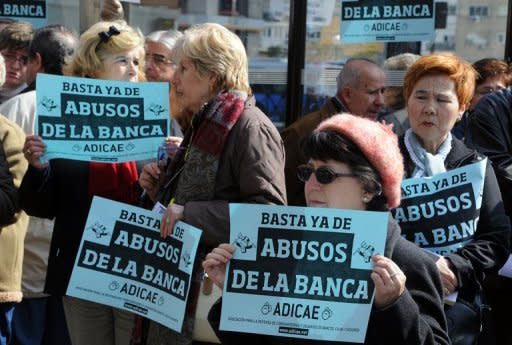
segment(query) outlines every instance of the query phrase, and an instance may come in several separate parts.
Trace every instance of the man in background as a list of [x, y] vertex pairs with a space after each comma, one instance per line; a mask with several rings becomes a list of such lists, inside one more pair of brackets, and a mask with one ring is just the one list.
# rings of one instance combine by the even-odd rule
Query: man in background
[[[281, 135], [283, 139], [286, 152], [285, 172], [288, 204], [296, 206], [305, 206], [305, 200], [303, 190], [303, 183], [298, 180], [296, 173], [298, 165], [306, 163], [305, 159], [300, 153], [300, 144], [303, 138], [310, 135], [319, 123], [335, 114], [346, 112], [376, 120], [380, 120], [379, 116], [384, 105], [385, 75], [383, 70], [373, 61], [366, 59], [349, 59], [337, 77], [337, 91], [335, 96], [327, 100], [325, 104], [317, 111], [306, 115], [288, 127], [284, 129]], [[388, 122], [388, 119], [383, 119]]]
[[5, 26], [0, 32], [0, 53], [4, 56], [6, 71], [5, 82], [0, 91], [0, 104], [19, 93], [27, 87], [26, 78], [28, 59], [28, 48], [33, 36], [33, 30], [31, 24], [24, 22], [14, 22]]

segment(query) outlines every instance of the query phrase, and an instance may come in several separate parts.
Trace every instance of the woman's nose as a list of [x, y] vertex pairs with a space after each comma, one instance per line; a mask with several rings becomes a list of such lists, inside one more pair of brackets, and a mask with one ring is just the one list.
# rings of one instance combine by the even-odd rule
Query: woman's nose
[[435, 113], [435, 108], [432, 101], [427, 101], [427, 102], [424, 106], [423, 110], [424, 114], [430, 115], [434, 115]]

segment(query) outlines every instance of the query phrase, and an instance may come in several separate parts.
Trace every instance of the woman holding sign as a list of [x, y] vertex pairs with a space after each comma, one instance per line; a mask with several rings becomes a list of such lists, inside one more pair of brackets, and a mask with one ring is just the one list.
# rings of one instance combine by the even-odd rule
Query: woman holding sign
[[[136, 204], [140, 193], [137, 183], [138, 175], [135, 162], [119, 163], [112, 164], [61, 159], [54, 159], [50, 163], [42, 164], [39, 158], [44, 154], [45, 144], [39, 136], [27, 136], [24, 147], [24, 154], [30, 165], [21, 187], [23, 209], [30, 215], [45, 218], [54, 218], [55, 222], [49, 257], [45, 291], [56, 296], [64, 296], [66, 292], [81, 240], [92, 199], [95, 195], [130, 204]], [[144, 38], [138, 30], [129, 26], [123, 21], [97, 23], [81, 35], [78, 50], [67, 68], [67, 75], [101, 79], [137, 82], [144, 79]], [[63, 298], [66, 320], [73, 345], [100, 344], [129, 345], [133, 323], [133, 314], [115, 308], [67, 296]]]
[[405, 76], [404, 89], [411, 128], [406, 132], [401, 142], [401, 148], [405, 158], [405, 175], [411, 179], [404, 180], [402, 204], [395, 211], [395, 218], [399, 223], [406, 238], [436, 255], [436, 263], [442, 278], [445, 296], [458, 291], [458, 298], [472, 302], [485, 276], [496, 274], [507, 258], [510, 233], [510, 224], [505, 212], [500, 192], [493, 169], [487, 160], [451, 135], [451, 131], [456, 122], [460, 120], [470, 101], [474, 90], [476, 72], [468, 63], [451, 54], [436, 54], [422, 57], [409, 68]]
[[[163, 169], [154, 163], [145, 166], [141, 175], [140, 183], [152, 200], [168, 207], [162, 218], [161, 235], [165, 238], [172, 232], [175, 222], [180, 219], [203, 230], [198, 256], [203, 259], [206, 251], [229, 239], [229, 220], [228, 203], [233, 201], [266, 204], [284, 204], [286, 200], [284, 177], [284, 149], [279, 133], [270, 120], [256, 106], [248, 81], [248, 61], [245, 49], [239, 37], [221, 25], [208, 23], [190, 27], [177, 41], [172, 52], [172, 59], [177, 65], [172, 81], [172, 88], [176, 90], [177, 101], [184, 111], [194, 114], [190, 126], [186, 129], [184, 138], [176, 155]], [[155, 322], [151, 323], [149, 334], [150, 340], [155, 333], [167, 334], [159, 337], [164, 344], [186, 343], [191, 341], [193, 315], [202, 273], [198, 270], [195, 281], [192, 285], [189, 298], [190, 310], [187, 314], [183, 334], [165, 330]]]
[[[310, 157], [308, 164], [298, 167], [298, 178], [306, 183], [304, 188], [307, 206], [314, 207], [377, 211], [386, 211], [400, 204], [400, 184], [403, 174], [402, 158], [398, 146], [397, 139], [389, 127], [370, 120], [342, 113], [324, 121], [304, 143], [303, 147], [306, 157]], [[450, 344], [445, 330], [446, 325], [441, 304], [442, 284], [434, 262], [421, 250], [401, 237], [398, 225], [389, 216], [388, 231], [384, 255], [372, 255], [373, 271], [370, 276], [375, 286], [375, 295], [364, 344]], [[264, 344], [318, 344], [323, 342], [286, 337], [265, 336], [219, 331], [221, 303], [219, 302], [212, 307], [209, 318], [223, 344], [259, 343]], [[232, 258], [235, 247], [226, 243], [220, 245], [207, 255], [203, 265], [208, 275], [219, 287], [223, 288], [227, 261]]]

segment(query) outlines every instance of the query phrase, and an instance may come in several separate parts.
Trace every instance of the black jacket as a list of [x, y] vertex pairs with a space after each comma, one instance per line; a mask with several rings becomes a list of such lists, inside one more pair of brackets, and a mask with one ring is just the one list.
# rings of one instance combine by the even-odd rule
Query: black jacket
[[468, 124], [465, 135], [465, 141], [468, 146], [473, 148], [488, 157], [492, 162], [501, 191], [506, 211], [510, 217], [512, 214], [512, 176], [512, 89], [510, 88], [499, 92], [491, 93], [480, 101], [468, 117]]
[[[453, 265], [460, 287], [472, 282], [476, 276], [481, 283], [487, 275], [496, 273], [508, 258], [509, 251], [510, 227], [509, 219], [505, 212], [495, 174], [489, 162], [487, 163], [479, 221], [472, 241], [447, 257]], [[460, 140], [452, 138], [452, 148], [445, 161], [446, 170], [450, 170], [476, 162], [484, 158], [480, 154], [464, 145]], [[400, 145], [404, 159], [406, 176], [411, 177], [414, 168], [414, 164], [411, 159], [401, 137]]]
[[[364, 344], [424, 345], [431, 344], [450, 344], [446, 329], [446, 323], [442, 306], [442, 284], [434, 261], [422, 250], [400, 236], [400, 227], [390, 218], [386, 243], [385, 256], [390, 257], [401, 269], [407, 277], [404, 293], [392, 305], [380, 310], [372, 309], [366, 336]], [[282, 344], [312, 344], [316, 345], [325, 344], [350, 344], [324, 341], [314, 341], [287, 337], [267, 336], [245, 333], [219, 331], [221, 304], [221, 299], [210, 309], [209, 321], [223, 344], [263, 344], [267, 345]]]
[[78, 251], [92, 200], [88, 190], [89, 186], [89, 162], [63, 159], [53, 159], [49, 170], [45, 172], [39, 171], [30, 165], [20, 187], [22, 208], [28, 215], [55, 220], [48, 261], [48, 265], [45, 288], [45, 292], [59, 296], [65, 295]]

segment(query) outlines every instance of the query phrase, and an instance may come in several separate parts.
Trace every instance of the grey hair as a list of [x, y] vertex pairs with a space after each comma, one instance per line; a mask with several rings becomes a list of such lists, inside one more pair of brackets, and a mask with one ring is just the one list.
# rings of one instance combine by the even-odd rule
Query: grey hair
[[359, 63], [363, 62], [380, 67], [377, 63], [370, 59], [362, 58], [352, 58], [348, 59], [346, 63], [336, 78], [337, 86], [337, 91], [339, 92], [346, 86], [356, 87], [359, 86], [360, 77], [361, 73], [361, 67]]
[[0, 52], [0, 88], [2, 87], [5, 82], [6, 78], [6, 70], [5, 61], [3, 56]]
[[163, 30], [155, 31], [151, 33], [146, 36], [146, 42], [151, 42], [160, 43], [162, 44], [170, 50], [172, 50], [178, 38], [180, 38], [183, 34], [180, 32], [172, 29], [167, 31]]
[[420, 55], [409, 53], [402, 53], [404, 54], [400, 54], [387, 58], [384, 62], [382, 67], [386, 70], [407, 70], [416, 60], [420, 58]]

